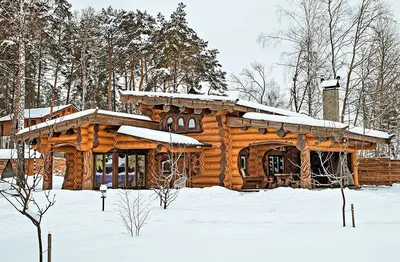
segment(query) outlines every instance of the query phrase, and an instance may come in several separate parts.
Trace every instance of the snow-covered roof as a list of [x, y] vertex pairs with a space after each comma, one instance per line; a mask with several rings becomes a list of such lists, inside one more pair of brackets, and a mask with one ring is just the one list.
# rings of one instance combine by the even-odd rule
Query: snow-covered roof
[[285, 116], [269, 115], [271, 114], [249, 112], [244, 114], [243, 118], [255, 120], [261, 120], [269, 122], [274, 122], [292, 124], [297, 124], [318, 127], [332, 128], [343, 129], [347, 129], [348, 127], [349, 132], [354, 134], [372, 137], [384, 139], [390, 139], [391, 136], [385, 132], [367, 129], [360, 127], [349, 127], [348, 125], [338, 122], [326, 120], [315, 119], [310, 117], [306, 118], [299, 117]]
[[[0, 149], [0, 160], [17, 159], [17, 150], [15, 149]], [[25, 149], [25, 153], [24, 158], [27, 159], [31, 159], [35, 158], [37, 159], [41, 157], [41, 155], [40, 153], [36, 151], [36, 155], [35, 152], [33, 149], [29, 150], [30, 149]]]
[[258, 113], [250, 112], [244, 114], [243, 118], [255, 120], [262, 120], [270, 122], [275, 122], [291, 124], [298, 124], [311, 126], [320, 127], [337, 128], [342, 129], [347, 127], [348, 126], [342, 123], [325, 120], [314, 119], [314, 118], [309, 117], [307, 118], [301, 117], [281, 116], [262, 113]]
[[[31, 119], [42, 118], [50, 114], [51, 108], [52, 107], [47, 107], [45, 108], [37, 108], [25, 109], [24, 114], [24, 118], [27, 119]], [[53, 112], [56, 112], [64, 109], [72, 105], [60, 105], [62, 106], [57, 106], [53, 107]], [[13, 115], [12, 113], [11, 115], [7, 115], [0, 118], [0, 122], [5, 121], [10, 121]]]
[[179, 144], [193, 146], [201, 146], [205, 145], [193, 138], [186, 136], [167, 132], [138, 127], [130, 126], [122, 126], [118, 129], [118, 133], [135, 137], [140, 138], [166, 143]]
[[321, 87], [325, 88], [334, 87], [339, 87], [339, 81], [336, 79], [332, 79], [330, 80], [323, 80], [321, 83]]
[[180, 99], [188, 99], [204, 101], [213, 101], [230, 102], [235, 105], [250, 108], [257, 110], [266, 111], [271, 113], [276, 114], [287, 116], [292, 116], [299, 117], [308, 118], [308, 116], [288, 110], [272, 107], [249, 101], [243, 99], [239, 99], [240, 92], [227, 92], [228, 96], [204, 95], [189, 94], [175, 93], [153, 92], [131, 91], [120, 91], [120, 95], [130, 95], [140, 97], [159, 97]]
[[147, 121], [151, 121], [150, 117], [145, 116], [125, 113], [115, 112], [103, 110], [93, 109], [88, 109], [83, 111], [70, 114], [65, 116], [50, 120], [48, 120], [42, 123], [32, 126], [25, 128], [18, 132], [18, 136], [24, 133], [56, 124], [86, 116], [96, 113], [100, 115], [104, 115], [111, 116], [128, 118]]
[[390, 139], [391, 137], [391, 135], [386, 132], [376, 130], [368, 129], [361, 127], [350, 127], [349, 130], [352, 133], [360, 135], [373, 137], [385, 139]]
[[242, 106], [252, 108], [258, 110], [265, 111], [280, 115], [287, 116], [305, 118], [312, 118], [306, 115], [288, 110], [272, 107], [264, 105], [249, 101], [241, 99], [239, 100], [238, 100], [236, 104]]
[[120, 91], [121, 96], [122, 95], [130, 95], [140, 97], [157, 97], [176, 98], [189, 99], [207, 101], [225, 101], [234, 102], [238, 100], [238, 98], [236, 97], [229, 96], [205, 95], [190, 94], [178, 93], [153, 92], [133, 91]]

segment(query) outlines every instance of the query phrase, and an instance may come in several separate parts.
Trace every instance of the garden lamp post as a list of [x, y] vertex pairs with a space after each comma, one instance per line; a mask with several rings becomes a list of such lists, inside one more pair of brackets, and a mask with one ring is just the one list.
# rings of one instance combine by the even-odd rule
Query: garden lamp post
[[105, 205], [105, 201], [107, 189], [107, 186], [103, 184], [104, 185], [101, 185], [100, 189], [102, 201], [102, 211], [104, 211]]

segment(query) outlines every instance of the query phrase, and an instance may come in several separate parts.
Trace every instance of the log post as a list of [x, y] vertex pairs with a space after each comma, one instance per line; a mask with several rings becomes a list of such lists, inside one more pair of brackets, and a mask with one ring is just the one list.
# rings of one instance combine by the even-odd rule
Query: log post
[[93, 155], [93, 151], [91, 148], [90, 150], [83, 152], [83, 168], [84, 166], [83, 176], [82, 189], [85, 190], [92, 190], [94, 187], [93, 182], [93, 162], [94, 164]]
[[48, 235], [48, 243], [47, 256], [48, 254], [47, 262], [51, 262], [52, 254], [52, 236], [50, 232]]
[[358, 158], [357, 151], [351, 153], [351, 169], [353, 173], [354, 185], [355, 187], [359, 187], [359, 182], [358, 165]]
[[43, 186], [43, 190], [51, 190], [52, 188], [53, 162], [53, 152], [54, 151], [50, 150], [45, 155], [44, 171]]
[[310, 149], [308, 148], [306, 148], [300, 151], [301, 155], [301, 161], [300, 180], [300, 184], [301, 188], [304, 188], [311, 189], [311, 172], [310, 153]]

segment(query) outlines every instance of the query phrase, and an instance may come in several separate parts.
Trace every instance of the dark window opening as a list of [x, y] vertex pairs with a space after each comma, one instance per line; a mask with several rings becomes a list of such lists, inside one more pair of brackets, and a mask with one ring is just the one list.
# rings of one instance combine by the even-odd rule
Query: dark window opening
[[163, 161], [161, 165], [162, 165], [162, 172], [165, 173], [171, 173], [171, 161], [169, 160], [165, 160], [167, 161]]
[[37, 124], [36, 120], [30, 120], [29, 122], [29, 126], [33, 126]]
[[284, 173], [284, 158], [283, 156], [271, 155], [268, 158], [268, 165], [269, 175], [280, 174]]

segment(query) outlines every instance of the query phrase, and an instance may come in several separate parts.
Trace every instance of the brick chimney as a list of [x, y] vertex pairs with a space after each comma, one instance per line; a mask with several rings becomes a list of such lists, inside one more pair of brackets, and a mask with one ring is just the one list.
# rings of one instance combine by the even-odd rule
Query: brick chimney
[[336, 79], [330, 80], [321, 79], [321, 85], [323, 89], [323, 119], [326, 120], [334, 121], [339, 122], [339, 86], [340, 88], [339, 82], [340, 78], [339, 75]]

